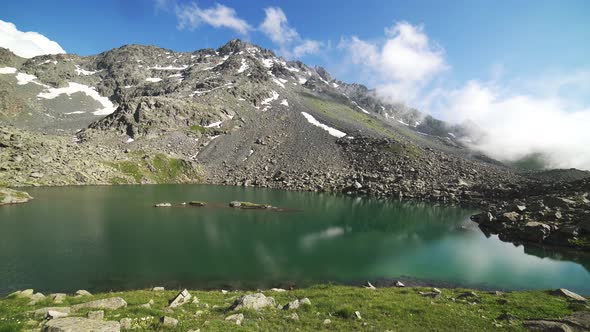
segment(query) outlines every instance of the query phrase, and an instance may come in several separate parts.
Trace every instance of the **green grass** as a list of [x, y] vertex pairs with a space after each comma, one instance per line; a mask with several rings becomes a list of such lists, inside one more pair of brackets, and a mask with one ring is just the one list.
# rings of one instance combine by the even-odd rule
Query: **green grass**
[[360, 111], [355, 110], [344, 104], [332, 101], [322, 99], [307, 93], [303, 93], [302, 96], [306, 106], [329, 117], [353, 124], [360, 123], [369, 129], [388, 137], [392, 138], [396, 138], [395, 134], [389, 130], [379, 121]]
[[[442, 289], [442, 295], [437, 298], [423, 297], [417, 292], [430, 290], [421, 288], [387, 288], [372, 290], [356, 287], [322, 285], [309, 288], [279, 293], [267, 291], [265, 295], [274, 297], [277, 303], [283, 305], [295, 299], [309, 297], [311, 305], [291, 311], [269, 308], [259, 311], [241, 310], [245, 317], [241, 331], [283, 331], [287, 330], [316, 331], [372, 330], [415, 331], [435, 330], [442, 331], [471, 331], [492, 330], [523, 331], [522, 322], [527, 319], [558, 318], [577, 310], [589, 310], [585, 305], [573, 305], [564, 298], [550, 295], [542, 291], [515, 292], [498, 295], [475, 291], [479, 296], [476, 301], [455, 300], [465, 289]], [[166, 315], [181, 321], [175, 331], [186, 331], [190, 329], [200, 329], [204, 331], [226, 331], [237, 327], [223, 319], [232, 313], [228, 308], [237, 297], [251, 292], [240, 291], [223, 294], [219, 291], [190, 291], [200, 300], [198, 304], [186, 304], [170, 313], [164, 311], [169, 299], [175, 296], [177, 291], [156, 292], [141, 290], [135, 291], [99, 294], [89, 298], [78, 298], [68, 297], [63, 306], [119, 295], [128, 302], [128, 307], [114, 311], [105, 311], [105, 320], [118, 320], [130, 317], [138, 330], [160, 330], [159, 317]], [[0, 300], [0, 331], [18, 330], [24, 328], [27, 321], [35, 318], [26, 311], [53, 305], [47, 300], [32, 307], [25, 305], [29, 300], [15, 298]], [[507, 313], [517, 318], [512, 321], [499, 320], [499, 316]], [[150, 309], [139, 307], [151, 299], [156, 303]], [[295, 311], [301, 319], [295, 321], [285, 318]], [[351, 318], [355, 310], [361, 312], [362, 320]], [[83, 316], [90, 308], [73, 314]], [[331, 325], [324, 325], [323, 321], [329, 317]], [[204, 311], [200, 317], [194, 316], [198, 310]]]
[[204, 126], [197, 125], [194, 125], [190, 126], [190, 129], [195, 132], [204, 133], [208, 131], [208, 128], [202, 127]]
[[175, 183], [200, 182], [202, 178], [202, 173], [200, 169], [193, 168], [191, 164], [179, 159], [171, 158], [164, 154], [157, 154], [153, 156], [149, 156], [143, 153], [130, 153], [131, 160], [114, 162], [105, 162], [105, 164], [115, 169], [121, 173], [121, 176], [116, 176], [110, 179], [111, 184], [141, 183], [146, 180], [152, 183]]

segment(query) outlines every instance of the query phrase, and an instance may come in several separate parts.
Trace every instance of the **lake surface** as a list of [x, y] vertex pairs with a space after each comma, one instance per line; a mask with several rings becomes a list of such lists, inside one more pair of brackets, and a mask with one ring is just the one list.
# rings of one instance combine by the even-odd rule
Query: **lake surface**
[[[525, 252], [524, 248], [501, 242], [496, 237], [486, 238], [469, 219], [473, 211], [457, 208], [374, 200], [334, 195], [249, 188], [200, 185], [154, 185], [144, 186], [33, 188], [27, 191], [36, 198], [28, 204], [0, 207], [0, 296], [18, 289], [32, 288], [45, 292], [86, 290], [95, 291], [132, 289], [156, 286], [199, 288], [262, 288], [293, 285], [297, 287], [326, 282], [346, 283], [385, 278], [408, 280], [414, 278], [442, 284], [502, 289], [565, 288], [584, 294], [590, 294], [589, 260], [570, 261], [539, 257]], [[260, 202], [290, 209], [286, 211], [246, 210], [228, 208], [227, 203], [233, 200]], [[211, 202], [207, 207], [191, 207], [153, 208], [154, 202], [178, 203], [191, 200]]]

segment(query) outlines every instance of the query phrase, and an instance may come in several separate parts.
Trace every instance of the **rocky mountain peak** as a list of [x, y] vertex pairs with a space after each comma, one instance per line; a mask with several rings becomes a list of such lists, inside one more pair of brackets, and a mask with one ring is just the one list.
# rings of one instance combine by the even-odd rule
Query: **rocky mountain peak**
[[238, 52], [243, 51], [247, 48], [252, 47], [256, 47], [249, 43], [248, 43], [236, 38], [231, 40], [227, 43], [218, 49], [219, 54], [223, 56]]

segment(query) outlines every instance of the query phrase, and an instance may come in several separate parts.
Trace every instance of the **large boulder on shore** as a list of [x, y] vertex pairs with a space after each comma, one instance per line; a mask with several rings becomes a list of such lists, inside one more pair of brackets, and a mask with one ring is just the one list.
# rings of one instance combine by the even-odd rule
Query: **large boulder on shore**
[[541, 242], [550, 234], [551, 230], [550, 226], [543, 223], [531, 221], [525, 224], [525, 230], [524, 234], [527, 239], [534, 242]]
[[255, 294], [251, 294], [243, 296], [237, 299], [230, 308], [230, 310], [238, 310], [243, 308], [247, 309], [251, 309], [258, 310], [267, 307], [274, 307], [276, 306], [274, 298], [270, 297], [266, 297], [263, 293], [256, 293]]
[[114, 297], [110, 298], [107, 298], [79, 304], [71, 306], [72, 311], [76, 311], [83, 308], [115, 310], [127, 306], [127, 304], [125, 300], [119, 297]]
[[43, 332], [80, 332], [84, 331], [101, 332], [120, 332], [120, 326], [119, 322], [94, 320], [80, 317], [67, 317], [65, 318], [59, 318], [48, 321], [43, 328]]

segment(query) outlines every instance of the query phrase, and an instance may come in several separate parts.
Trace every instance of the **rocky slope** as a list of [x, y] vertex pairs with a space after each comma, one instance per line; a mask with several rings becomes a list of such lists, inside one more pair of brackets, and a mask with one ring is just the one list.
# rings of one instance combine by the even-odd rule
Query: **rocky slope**
[[[524, 201], [538, 194], [534, 189], [556, 181], [554, 196], [560, 197], [563, 183], [587, 177], [587, 172], [567, 171], [556, 173], [523, 173], [468, 149], [463, 143], [471, 128], [449, 125], [403, 105], [385, 103], [366, 87], [334, 80], [325, 69], [279, 58], [271, 51], [237, 40], [233, 40], [218, 49], [205, 49], [190, 53], [176, 52], [152, 46], [128, 45], [93, 56], [53, 55], [24, 59], [0, 48], [0, 186], [196, 182], [269, 187], [298, 190], [342, 192], [375, 196], [459, 203], [480, 206], [494, 214], [502, 213], [516, 199]], [[542, 222], [556, 232], [562, 224], [577, 225], [588, 213], [588, 203], [581, 203], [564, 219], [548, 212], [543, 218], [524, 214], [519, 220]], [[584, 248], [589, 235], [579, 231], [558, 244]], [[504, 237], [505, 240], [530, 240], [528, 236]], [[526, 222], [517, 225], [528, 233]], [[589, 190], [579, 188], [581, 196]]]

